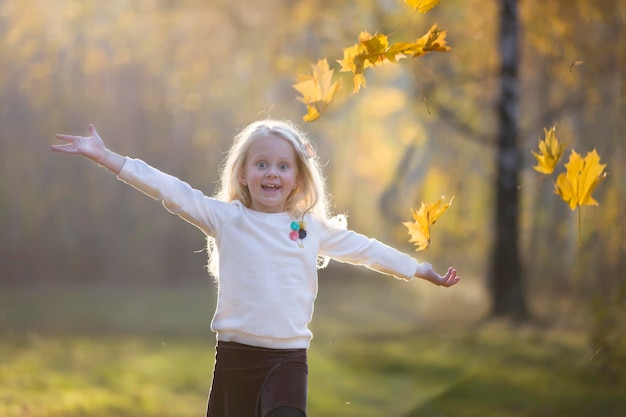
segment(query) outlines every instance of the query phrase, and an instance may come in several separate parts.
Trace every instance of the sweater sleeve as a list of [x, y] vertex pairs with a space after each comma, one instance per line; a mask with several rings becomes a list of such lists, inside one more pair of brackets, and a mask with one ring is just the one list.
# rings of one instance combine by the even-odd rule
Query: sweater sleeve
[[220, 222], [220, 217], [228, 204], [214, 199], [205, 195], [200, 191], [191, 187], [188, 183], [157, 169], [138, 159], [126, 158], [124, 165], [117, 178], [151, 197], [162, 202], [163, 206], [170, 212], [177, 215], [181, 218], [200, 229], [209, 236], [215, 236], [217, 227]]
[[321, 225], [320, 255], [329, 257], [338, 261], [357, 265], [361, 265], [378, 272], [406, 280], [413, 279], [419, 263], [412, 257], [376, 240], [350, 230], [344, 230], [331, 228]]

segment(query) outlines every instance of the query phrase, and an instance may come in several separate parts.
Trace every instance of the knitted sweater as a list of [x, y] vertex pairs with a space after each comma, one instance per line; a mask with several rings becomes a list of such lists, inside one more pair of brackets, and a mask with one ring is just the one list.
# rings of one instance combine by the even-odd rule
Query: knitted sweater
[[155, 199], [162, 201], [165, 208], [198, 228], [215, 239], [219, 254], [219, 279], [217, 304], [211, 327], [220, 341], [232, 341], [255, 346], [281, 349], [308, 348], [312, 335], [308, 327], [311, 320], [318, 287], [316, 263], [318, 256], [327, 256], [338, 261], [365, 266], [376, 271], [408, 280], [413, 278], [419, 264], [415, 259], [375, 240], [349, 230], [333, 228], [324, 221], [310, 214], [305, 217], [307, 236], [301, 241], [293, 241], [290, 237], [292, 219], [288, 213], [267, 213], [251, 210], [238, 201], [226, 203], [207, 196], [177, 178], [164, 173], [137, 159], [127, 158], [118, 178]]

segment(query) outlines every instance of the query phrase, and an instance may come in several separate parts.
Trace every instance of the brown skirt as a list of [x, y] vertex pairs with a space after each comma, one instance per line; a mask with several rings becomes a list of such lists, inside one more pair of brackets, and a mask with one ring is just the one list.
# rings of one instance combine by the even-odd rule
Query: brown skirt
[[207, 408], [207, 417], [266, 417], [269, 412], [276, 408], [286, 406], [297, 408], [306, 414], [308, 364], [307, 363], [306, 349], [270, 349], [245, 345], [233, 342], [225, 342], [219, 341], [216, 348], [216, 360], [213, 375], [213, 380]]

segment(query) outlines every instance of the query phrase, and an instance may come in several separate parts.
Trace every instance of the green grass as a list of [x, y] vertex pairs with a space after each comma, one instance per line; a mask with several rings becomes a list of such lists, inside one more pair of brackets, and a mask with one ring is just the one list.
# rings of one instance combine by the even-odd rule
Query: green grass
[[[504, 323], [479, 323], [485, 303], [469, 283], [455, 292], [416, 283], [406, 284], [367, 276], [363, 284], [352, 279], [322, 283], [313, 328], [316, 335], [310, 350], [309, 415], [314, 417], [477, 416], [567, 417], [622, 416], [626, 407], [626, 378], [609, 377], [594, 372], [588, 364], [591, 357], [584, 328], [561, 326], [512, 328]], [[214, 303], [214, 290], [209, 283], [195, 287], [123, 289], [54, 287], [0, 291], [0, 417], [104, 417], [179, 417], [203, 415], [211, 379], [214, 342], [208, 327]]]
[[165, 416], [198, 416], [204, 406], [209, 385], [212, 360], [209, 344], [190, 340], [168, 340], [143, 337], [86, 337], [25, 335], [3, 338], [0, 355], [3, 359], [0, 369], [0, 415], [8, 417], [19, 416]]

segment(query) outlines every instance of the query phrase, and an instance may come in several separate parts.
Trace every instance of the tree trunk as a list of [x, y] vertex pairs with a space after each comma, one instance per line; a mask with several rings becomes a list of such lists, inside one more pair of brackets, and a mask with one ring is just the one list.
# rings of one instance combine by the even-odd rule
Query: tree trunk
[[501, 0], [499, 49], [501, 60], [500, 76], [501, 80], [500, 96], [497, 107], [498, 115], [497, 159], [495, 223], [495, 233], [489, 274], [489, 284], [492, 303], [491, 316], [507, 317], [517, 320], [527, 319], [527, 312], [519, 250], [518, 228], [519, 208], [519, 184], [520, 156], [517, 148], [519, 105], [519, 85], [518, 76], [519, 58], [518, 31], [519, 25], [517, 0]]

